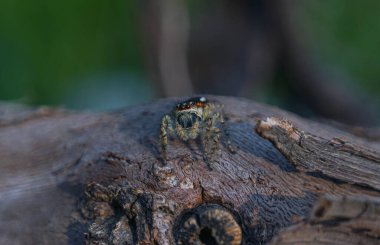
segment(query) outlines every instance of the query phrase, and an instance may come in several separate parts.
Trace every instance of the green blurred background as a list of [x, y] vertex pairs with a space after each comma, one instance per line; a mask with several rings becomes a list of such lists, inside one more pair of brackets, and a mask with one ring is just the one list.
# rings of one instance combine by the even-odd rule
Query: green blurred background
[[315, 53], [319, 55], [319, 59], [337, 68], [340, 73], [345, 73], [347, 77], [346, 81], [350, 81], [356, 83], [370, 93], [380, 97], [380, 71], [379, 67], [380, 61], [380, 17], [379, 13], [380, 7], [380, 1], [373, 0], [357, 1], [342, 1], [338, 0], [320, 1], [313, 0], [303, 6], [305, 13], [304, 15], [306, 22], [310, 29], [310, 33], [315, 41], [314, 45]]
[[[145, 76], [143, 64], [142, 48], [136, 22], [137, 8], [136, 3], [132, 1], [106, 1], [90, 0], [46, 1], [2, 0], [0, 4], [0, 100], [14, 100], [35, 105], [41, 104], [48, 105], [62, 105], [72, 108], [99, 108], [119, 106], [148, 99], [153, 96]], [[129, 88], [136, 89], [141, 96], [134, 93], [128, 93]], [[126, 94], [119, 94], [122, 88]], [[100, 93], [96, 100], [96, 92]]]
[[[45, 105], [62, 106], [74, 109], [101, 110], [135, 104], [168, 95], [158, 88], [156, 77], [152, 73], [148, 60], [154, 47], [147, 48], [149, 40], [146, 35], [146, 20], [154, 17], [154, 11], [145, 6], [152, 5], [152, 1], [139, 1], [117, 0], [111, 1], [83, 0], [50, 1], [0, 0], [0, 100], [37, 105]], [[347, 1], [335, 0], [323, 1], [314, 0], [310, 1], [297, 1], [298, 23], [306, 32], [310, 54], [316, 61], [333, 70], [332, 74], [343, 78], [345, 82], [361, 89], [376, 101], [380, 94], [380, 57], [379, 53], [380, 39], [380, 1]], [[303, 107], [289, 106], [294, 96], [288, 90], [286, 80], [279, 71], [273, 78], [276, 82], [261, 91], [252, 92], [252, 98], [295, 111]], [[199, 13], [208, 7], [205, 1], [187, 1], [186, 7], [188, 11], [191, 24], [196, 23]], [[195, 92], [205, 92], [201, 89]]]

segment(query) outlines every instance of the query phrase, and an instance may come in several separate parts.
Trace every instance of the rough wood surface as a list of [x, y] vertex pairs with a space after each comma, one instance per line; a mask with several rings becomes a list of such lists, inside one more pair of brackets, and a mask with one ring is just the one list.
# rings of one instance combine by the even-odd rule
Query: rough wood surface
[[284, 230], [271, 242], [272, 245], [277, 244], [340, 244], [344, 245], [357, 244], [380, 244], [380, 198], [344, 197], [327, 196], [318, 201], [313, 209], [309, 218], [304, 222]]
[[373, 149], [369, 149], [368, 145], [364, 146], [353, 143], [343, 137], [334, 137], [324, 138], [303, 132], [292, 125], [289, 121], [273, 118], [269, 118], [263, 121], [260, 121], [256, 129], [259, 134], [273, 142], [276, 146], [298, 170], [313, 173], [320, 173], [328, 177], [354, 184], [366, 185], [380, 191], [380, 154]]
[[203, 160], [203, 155], [197, 142], [184, 143], [174, 139], [169, 142], [168, 163], [163, 166], [158, 149], [160, 120], [179, 99], [167, 99], [148, 104], [105, 113], [78, 113], [48, 109], [34, 109], [18, 106], [0, 105], [0, 244], [220, 244], [238, 244], [240, 238], [242, 244], [265, 244], [282, 229], [295, 224], [308, 216], [314, 203], [321, 194], [331, 194], [337, 196], [359, 195], [363, 197], [380, 196], [375, 181], [368, 183], [343, 180], [338, 175], [331, 178], [318, 172], [301, 171], [268, 141], [255, 132], [256, 123], [268, 117], [287, 118], [296, 128], [325, 139], [343, 138], [372, 152], [379, 151], [380, 145], [378, 141], [368, 141], [333, 127], [303, 119], [289, 113], [244, 99], [211, 96], [224, 104], [227, 118], [226, 125], [236, 154], [230, 153], [223, 142], [217, 153], [216, 161], [211, 172]]

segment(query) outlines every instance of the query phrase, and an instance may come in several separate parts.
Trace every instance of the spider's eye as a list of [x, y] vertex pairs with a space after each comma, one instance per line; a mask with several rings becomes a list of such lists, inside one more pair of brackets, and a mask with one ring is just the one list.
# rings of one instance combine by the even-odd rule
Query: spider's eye
[[196, 121], [200, 121], [202, 119], [194, 113], [189, 113], [191, 114], [186, 114], [180, 115], [177, 119], [178, 124], [180, 124], [182, 128], [189, 128], [193, 126]]

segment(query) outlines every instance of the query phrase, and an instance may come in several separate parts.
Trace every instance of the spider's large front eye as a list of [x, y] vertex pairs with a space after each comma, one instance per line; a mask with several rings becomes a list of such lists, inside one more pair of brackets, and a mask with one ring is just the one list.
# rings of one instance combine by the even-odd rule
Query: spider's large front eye
[[183, 114], [177, 117], [177, 121], [179, 125], [181, 125], [182, 128], [189, 128], [193, 126], [196, 121], [202, 119], [194, 113], [186, 113], [188, 114]]

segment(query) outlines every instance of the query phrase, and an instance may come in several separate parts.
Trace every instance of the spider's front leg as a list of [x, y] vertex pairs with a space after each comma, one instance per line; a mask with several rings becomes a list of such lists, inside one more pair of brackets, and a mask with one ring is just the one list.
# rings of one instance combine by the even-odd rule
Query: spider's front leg
[[169, 115], [165, 115], [162, 119], [160, 130], [161, 151], [162, 157], [165, 163], [167, 162], [167, 153], [168, 137], [174, 133], [174, 127], [171, 119]]

